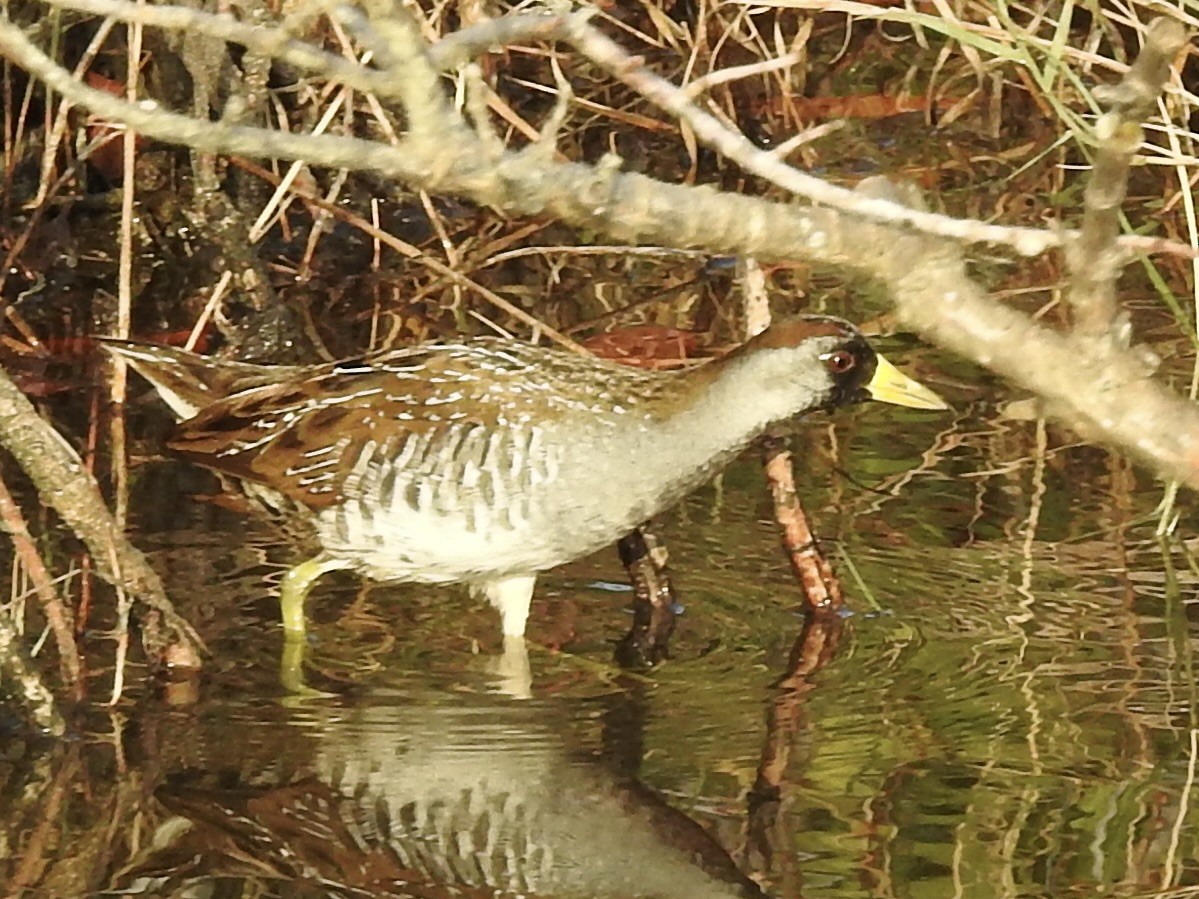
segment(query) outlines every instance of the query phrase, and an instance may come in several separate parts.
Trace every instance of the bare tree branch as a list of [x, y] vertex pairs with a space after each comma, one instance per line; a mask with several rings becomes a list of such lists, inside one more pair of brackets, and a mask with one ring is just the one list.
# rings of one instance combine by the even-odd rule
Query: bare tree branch
[[[202, 642], [189, 625], [176, 612], [166, 596], [159, 578], [141, 553], [131, 545], [113, 520], [94, 481], [71, 446], [46, 422], [39, 416], [33, 406], [4, 372], [0, 370], [0, 442], [31, 478], [41, 497], [85, 543], [102, 577], [112, 583], [121, 583], [149, 608], [160, 614], [167, 625], [190, 652], [181, 658], [197, 658]], [[154, 629], [149, 627], [146, 632], [148, 637]]]
[[[342, 5], [332, 12], [358, 35], [387, 67], [402, 66], [405, 77], [398, 78], [361, 66], [297, 40], [284, 30], [240, 22], [231, 16], [172, 6], [140, 7], [122, 0], [47, 0], [51, 5], [180, 31], [192, 29], [230, 41], [381, 98], [404, 101], [414, 128], [465, 126], [447, 105], [436, 77], [439, 72], [464, 64], [472, 55], [495, 45], [521, 40], [557, 37], [570, 42], [584, 55], [654, 103], [689, 124], [699, 138], [751, 172], [795, 194], [837, 209], [963, 241], [1006, 245], [1029, 257], [1063, 245], [1078, 233], [995, 225], [894, 206], [883, 200], [869, 200], [789, 166], [773, 151], [763, 150], [693, 104], [691, 90], [678, 88], [646, 68], [640, 58], [629, 54], [586, 21], [591, 17], [586, 11], [568, 16], [528, 14], [509, 16], [472, 26], [426, 49], [413, 26], [386, 3], [368, 4], [369, 19]], [[1119, 247], [1128, 251], [1193, 256], [1190, 247], [1173, 241], [1136, 235], [1119, 237]], [[234, 148], [228, 137], [207, 142], [227, 147], [223, 152], [253, 154]], [[313, 157], [308, 161], [337, 167], [337, 159]], [[284, 148], [276, 148], [281, 158], [296, 158]], [[207, 151], [210, 147], [188, 142], [188, 146]], [[91, 109], [94, 103], [72, 98]], [[403, 175], [379, 168], [385, 174]]]
[[1133, 158], [1143, 142], [1142, 121], [1150, 115], [1170, 73], [1169, 64], [1188, 40], [1183, 25], [1164, 17], [1154, 21], [1147, 31], [1141, 55], [1117, 87], [1101, 92], [1113, 108], [1099, 118], [1096, 127], [1099, 146], [1084, 195], [1084, 217], [1080, 233], [1066, 244], [1072, 279], [1067, 299], [1074, 311], [1076, 328], [1089, 336], [1107, 338], [1127, 346], [1127, 334], [1120, 328], [1116, 280], [1128, 257], [1118, 246], [1119, 212], [1126, 195], [1128, 173]]
[[[1022, 313], [990, 300], [982, 289], [967, 277], [960, 248], [949, 242], [879, 227], [864, 248], [865, 268], [890, 286], [902, 319], [932, 342], [971, 358], [1049, 401], [1051, 411], [1090, 440], [1116, 445], [1192, 487], [1199, 487], [1199, 410], [1187, 399], [1162, 388], [1150, 378], [1152, 365], [1142, 353], [1110, 351], [1109, 344], [1081, 336], [1063, 334], [1038, 325]], [[875, 177], [858, 185], [865, 193], [889, 195], [895, 202], [921, 202], [913, 190], [905, 194], [885, 178]]]

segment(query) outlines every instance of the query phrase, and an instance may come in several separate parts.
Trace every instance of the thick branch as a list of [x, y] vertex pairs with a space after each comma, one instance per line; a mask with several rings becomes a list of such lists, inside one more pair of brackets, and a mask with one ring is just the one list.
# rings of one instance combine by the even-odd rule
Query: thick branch
[[699, 187], [669, 185], [641, 175], [571, 163], [546, 162], [540, 154], [509, 152], [493, 160], [473, 131], [457, 118], [438, 134], [408, 137], [394, 147], [349, 137], [295, 134], [221, 122], [200, 121], [147, 104], [134, 105], [77, 81], [28, 41], [19, 26], [0, 18], [0, 51], [72, 101], [105, 118], [124, 123], [143, 135], [211, 153], [304, 160], [312, 164], [363, 171], [370, 170], [433, 191], [467, 196], [479, 203], [526, 213], [550, 213], [573, 225], [602, 229], [618, 240], [653, 243], [770, 258], [822, 260], [828, 229], [857, 227], [831, 209], [798, 207]]
[[142, 602], [159, 612], [181, 640], [190, 641], [193, 650], [203, 644], [193, 630], [174, 610], [166, 596], [160, 580], [141, 553], [130, 544], [112, 519], [96, 484], [70, 445], [38, 415], [31, 403], [4, 372], [0, 369], [0, 442], [33, 481], [43, 502], [54, 510], [86, 545], [101, 576], [110, 582], [123, 584]]
[[[800, 196], [834, 208], [968, 242], [988, 242], [1010, 246], [1029, 256], [1063, 244], [1076, 233], [994, 225], [897, 207], [880, 200], [869, 200], [786, 165], [777, 153], [758, 149], [745, 136], [730, 130], [692, 103], [690, 94], [658, 76], [588, 23], [585, 11], [567, 16], [526, 14], [490, 20], [447, 37], [431, 48], [422, 47], [412, 24], [384, 2], [366, 4], [373, 17], [368, 21], [348, 7], [335, 7], [334, 14], [352, 28], [398, 76], [360, 66], [294, 39], [287, 30], [240, 22], [228, 15], [214, 15], [182, 7], [136, 5], [117, 0], [49, 0], [53, 5], [176, 30], [196, 30], [249, 48], [262, 55], [282, 59], [319, 77], [325, 77], [377, 96], [404, 102], [414, 129], [428, 133], [429, 126], [463, 125], [445, 100], [436, 73], [466, 61], [470, 54], [502, 42], [557, 37], [569, 40], [585, 55], [650, 100], [685, 121], [701, 139], [749, 171]], [[1127, 251], [1192, 255], [1190, 248], [1177, 242], [1138, 235], [1124, 235], [1117, 242]], [[211, 151], [293, 158], [283, 147], [270, 154], [234, 149], [233, 134], [212, 139], [227, 149]], [[462, 143], [457, 132], [450, 156], [467, 156], [470, 142]], [[308, 161], [337, 167], [339, 160], [313, 155]], [[94, 110], [94, 101], [82, 101], [64, 94]], [[201, 150], [208, 148], [186, 140], [187, 145]], [[129, 121], [129, 116], [111, 115], [117, 121]]]
[[[1042, 327], [1020, 312], [994, 302], [966, 276], [960, 249], [952, 243], [877, 226], [867, 242], [843, 248], [846, 261], [884, 281], [893, 292], [901, 318], [930, 341], [975, 360], [1047, 400], [1053, 413], [1089, 439], [1119, 446], [1153, 465], [1160, 472], [1199, 488], [1199, 408], [1150, 380], [1145, 359], [1130, 351], [1110, 351], [1084, 336], [1067, 335]], [[897, 201], [918, 202], [883, 178], [873, 178], [858, 187], [865, 192], [888, 195]]]
[[[962, 241], [1006, 245], [1027, 256], [1038, 255], [1077, 236], [1076, 232], [993, 225], [898, 206], [878, 198], [867, 198], [800, 171], [783, 162], [776, 153], [758, 148], [745, 136], [730, 129], [692, 103], [689, 93], [649, 70], [640, 58], [631, 56], [602, 32], [578, 20], [569, 20], [564, 36], [582, 53], [644, 97], [688, 124], [700, 140], [750, 172], [811, 201], [890, 224], [912, 226], [926, 233]], [[1129, 236], [1118, 240], [1121, 247], [1149, 252], [1171, 252], [1191, 256], [1189, 247], [1157, 239]]]

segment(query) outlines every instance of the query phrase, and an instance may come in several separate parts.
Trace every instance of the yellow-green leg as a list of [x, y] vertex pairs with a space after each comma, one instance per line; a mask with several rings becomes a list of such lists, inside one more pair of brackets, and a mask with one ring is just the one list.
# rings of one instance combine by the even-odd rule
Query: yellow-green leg
[[304, 612], [304, 601], [314, 582], [327, 572], [350, 567], [346, 561], [319, 555], [294, 567], [286, 573], [282, 581], [280, 600], [282, 622], [284, 631], [289, 639], [302, 639], [306, 632], [306, 622]]
[[307, 686], [304, 677], [304, 664], [307, 646], [303, 639], [294, 639], [289, 635], [285, 640], [280, 659], [280, 682], [286, 693], [294, 697], [304, 697], [325, 695]]
[[304, 603], [308, 593], [316, 580], [329, 571], [349, 567], [349, 563], [321, 555], [295, 566], [285, 574], [281, 587], [280, 599], [281, 615], [285, 639], [280, 661], [280, 677], [283, 688], [296, 699], [332, 696], [305, 685], [303, 667], [307, 645]]

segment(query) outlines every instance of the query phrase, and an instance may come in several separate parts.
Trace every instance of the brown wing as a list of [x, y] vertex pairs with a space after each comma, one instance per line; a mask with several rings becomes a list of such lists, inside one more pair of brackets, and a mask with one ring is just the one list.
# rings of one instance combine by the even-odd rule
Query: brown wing
[[380, 459], [405, 459], [411, 467], [423, 470], [463, 452], [475, 452], [481, 436], [498, 429], [518, 431], [527, 423], [572, 412], [598, 412], [585, 397], [591, 380], [584, 376], [598, 364], [609, 378], [626, 376], [643, 381], [644, 373], [600, 363], [518, 343], [496, 340], [396, 352], [376, 359], [323, 366], [275, 384], [252, 388], [216, 402], [182, 424], [170, 445], [179, 455], [221, 472], [271, 487], [313, 510], [339, 502], [356, 469]]

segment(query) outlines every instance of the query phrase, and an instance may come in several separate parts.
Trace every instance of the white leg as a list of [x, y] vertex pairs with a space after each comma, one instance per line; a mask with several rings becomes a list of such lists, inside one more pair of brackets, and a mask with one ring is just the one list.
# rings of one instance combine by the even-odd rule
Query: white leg
[[481, 591], [491, 605], [500, 612], [502, 621], [502, 633], [506, 636], [524, 636], [533, 591], [536, 579], [536, 575], [523, 575], [487, 582], [481, 585]]

